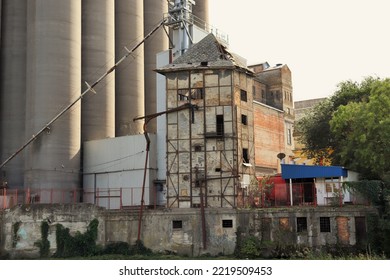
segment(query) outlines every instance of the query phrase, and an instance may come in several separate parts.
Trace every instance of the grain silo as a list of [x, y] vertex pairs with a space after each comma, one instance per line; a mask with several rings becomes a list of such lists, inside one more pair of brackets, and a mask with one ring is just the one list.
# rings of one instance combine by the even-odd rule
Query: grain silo
[[[45, 126], [51, 119], [80, 95], [81, 79], [81, 0], [54, 0], [50, 1], [36, 0], [28, 1], [27, 18], [27, 91], [26, 114], [26, 137], [30, 137]], [[80, 184], [80, 125], [81, 121], [80, 102], [78, 102], [30, 145], [26, 149], [25, 154], [26, 158], [25, 171], [25, 187], [35, 190], [39, 193], [41, 202], [49, 201], [49, 194], [50, 199], [56, 201], [61, 198], [67, 200], [69, 193], [62, 193], [58, 191], [78, 188]], [[56, 189], [55, 193], [44, 193], [48, 188]]]
[[[82, 5], [82, 89], [88, 88], [84, 83], [85, 82], [92, 84], [108, 70], [115, 62], [115, 9], [114, 1], [98, 0], [83, 0]], [[111, 72], [109, 76], [94, 88], [97, 94], [89, 93], [82, 99], [82, 141], [101, 139], [109, 137], [115, 137], [115, 72]]]
[[[18, 149], [23, 143], [25, 136], [25, 105], [26, 85], [25, 81], [26, 69], [26, 26], [27, 4], [26, 0], [2, 0], [3, 8], [2, 24], [3, 30], [2, 34], [0, 82], [0, 133], [1, 137], [0, 148], [0, 161], [2, 162]], [[23, 188], [23, 177], [24, 161], [23, 154], [22, 153], [1, 170], [0, 181], [12, 188]]]
[[[153, 69], [156, 69], [156, 54], [169, 48], [169, 40], [165, 31], [161, 27], [146, 43], [144, 47], [145, 53], [144, 65], [145, 75], [145, 114], [147, 115], [152, 114], [157, 112], [156, 99], [156, 74]], [[152, 30], [163, 18], [164, 14], [168, 13], [168, 5], [166, 1], [144, 0], [144, 28], [145, 34]], [[148, 125], [148, 132], [156, 132], [156, 120], [152, 120]]]
[[[116, 136], [120, 136], [138, 134], [143, 132], [143, 122], [133, 122], [134, 117], [144, 115], [144, 47], [142, 44], [133, 54], [116, 69], [115, 83], [116, 91], [115, 102]], [[115, 51], [117, 60], [121, 58], [127, 52], [126, 48], [130, 49], [143, 39], [143, 1], [137, 0], [115, 0]]]

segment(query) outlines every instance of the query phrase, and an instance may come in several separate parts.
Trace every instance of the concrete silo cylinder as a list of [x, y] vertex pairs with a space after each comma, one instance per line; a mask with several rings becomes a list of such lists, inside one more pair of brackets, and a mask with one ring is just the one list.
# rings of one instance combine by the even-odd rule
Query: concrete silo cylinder
[[[1, 163], [20, 148], [23, 144], [25, 137], [25, 114], [26, 92], [26, 32], [27, 2], [24, 0], [3, 0], [2, 16], [1, 23], [3, 30], [1, 40], [1, 54], [0, 59], [1, 63], [0, 76], [0, 160]], [[7, 164], [0, 172], [0, 184], [6, 182], [9, 188], [16, 189], [23, 189], [23, 183], [24, 159], [23, 153], [21, 153]]]
[[[142, 44], [132, 55], [117, 67], [115, 78], [116, 104], [115, 108], [116, 130], [116, 136], [132, 135], [136, 134], [143, 133], [143, 122], [133, 122], [134, 117], [144, 115], [144, 47]], [[125, 47], [131, 49], [143, 39], [143, 1], [139, 0], [115, 0], [115, 46], [116, 60], [120, 59], [126, 52]]]
[[[41, 0], [29, 0], [27, 14], [27, 95], [26, 118], [26, 137], [30, 137], [39, 130], [57, 114], [79, 96], [81, 91], [81, 0], [53, 0], [49, 1]], [[69, 190], [75, 190], [80, 187], [80, 172], [81, 122], [80, 101], [46, 131], [26, 149], [25, 186], [36, 191], [42, 203], [51, 200], [58, 201], [71, 199]], [[54, 193], [48, 193], [49, 189], [54, 189]]]
[[[163, 28], [161, 28], [144, 44], [145, 56], [145, 65], [144, 63], [145, 71], [145, 114], [147, 115], [152, 114], [157, 112], [156, 99], [156, 74], [153, 69], [156, 69], [156, 54], [168, 49], [169, 45], [169, 40]], [[168, 6], [166, 1], [144, 0], [144, 30], [145, 34], [150, 32], [155, 27], [158, 22], [160, 22], [168, 11]], [[152, 120], [148, 125], [148, 132], [156, 132], [156, 120]]]
[[[104, 74], [110, 68], [115, 64], [115, 18], [114, 1], [98, 0], [82, 0], [82, 88], [86, 89], [85, 81], [91, 84]], [[112, 72], [108, 77], [95, 87], [96, 94], [88, 93], [82, 100], [82, 141], [102, 139], [115, 136], [115, 72]]]

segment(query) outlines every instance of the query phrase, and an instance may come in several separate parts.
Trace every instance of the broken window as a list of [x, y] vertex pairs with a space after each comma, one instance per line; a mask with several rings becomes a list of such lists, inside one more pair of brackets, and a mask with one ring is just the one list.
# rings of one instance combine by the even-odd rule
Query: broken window
[[203, 99], [204, 97], [204, 89], [202, 88], [195, 88], [197, 89], [192, 89], [191, 92], [191, 99]]
[[189, 100], [189, 90], [187, 89], [179, 89], [178, 92], [178, 100], [182, 101], [186, 101]]
[[297, 217], [297, 232], [302, 232], [307, 231], [307, 218], [305, 217]]
[[240, 91], [241, 100], [247, 102], [247, 91], [243, 90]]
[[330, 223], [330, 218], [328, 217], [320, 217], [320, 232], [331, 232]]

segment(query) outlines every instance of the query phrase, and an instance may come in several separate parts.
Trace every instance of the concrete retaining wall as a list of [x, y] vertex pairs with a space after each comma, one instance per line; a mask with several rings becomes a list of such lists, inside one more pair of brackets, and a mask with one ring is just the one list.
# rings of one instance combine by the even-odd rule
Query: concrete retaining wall
[[[358, 207], [333, 208], [328, 207], [311, 208], [266, 209], [246, 210], [224, 209], [205, 209], [205, 229], [203, 230], [201, 211], [197, 209], [145, 210], [141, 227], [141, 238], [146, 246], [157, 252], [168, 251], [190, 256], [197, 256], [207, 253], [212, 255], [223, 254], [232, 254], [236, 245], [237, 231], [244, 235], [254, 235], [264, 240], [279, 242], [283, 244], [298, 244], [311, 247], [337, 243], [349, 245], [356, 245], [355, 217], [365, 217], [374, 211], [372, 208]], [[27, 205], [18, 206], [0, 213], [0, 256], [8, 253], [13, 258], [28, 257], [33, 258], [39, 256], [39, 249], [33, 244], [41, 239], [41, 221], [47, 221], [50, 226], [49, 233], [50, 249], [53, 254], [56, 250], [56, 224], [59, 223], [70, 229], [70, 233], [85, 232], [90, 221], [97, 218], [99, 222], [98, 233], [98, 243], [103, 246], [112, 242], [123, 241], [133, 244], [137, 240], [139, 213], [135, 211], [120, 211], [106, 210], [90, 204], [77, 204], [73, 205]], [[305, 229], [302, 221], [306, 221], [307, 225]]]

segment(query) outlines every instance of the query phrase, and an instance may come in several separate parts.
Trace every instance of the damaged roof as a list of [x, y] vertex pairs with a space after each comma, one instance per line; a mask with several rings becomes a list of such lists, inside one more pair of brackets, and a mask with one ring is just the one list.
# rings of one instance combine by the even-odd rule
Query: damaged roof
[[217, 38], [211, 33], [196, 44], [189, 48], [183, 55], [179, 57], [172, 63], [155, 70], [161, 73], [182, 70], [194, 69], [227, 68], [233, 69], [238, 68], [248, 73], [253, 74], [253, 73], [242, 60], [241, 57], [229, 51], [226, 46], [219, 42]]

